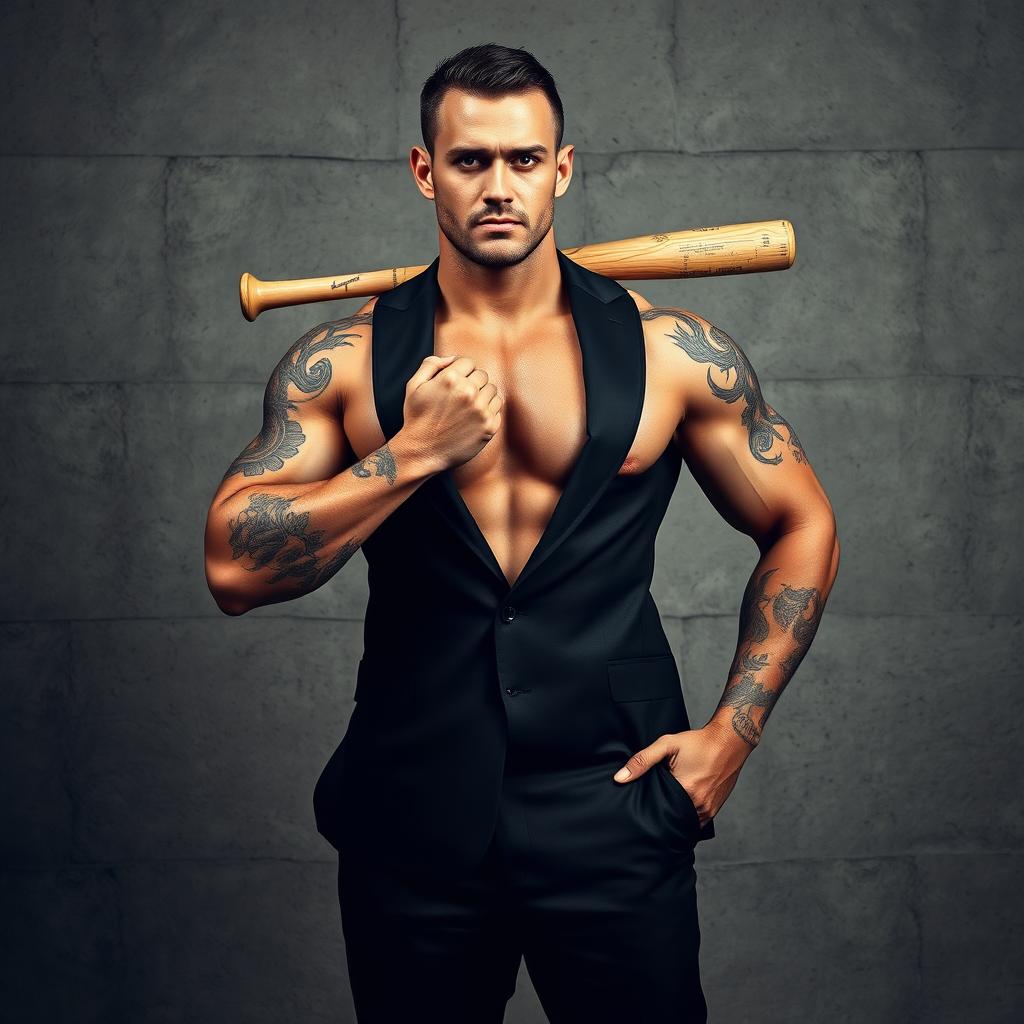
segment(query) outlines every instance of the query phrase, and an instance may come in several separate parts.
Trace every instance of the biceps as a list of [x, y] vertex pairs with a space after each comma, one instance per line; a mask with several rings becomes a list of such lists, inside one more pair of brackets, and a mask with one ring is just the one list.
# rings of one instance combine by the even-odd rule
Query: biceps
[[265, 406], [263, 426], [260, 431], [231, 463], [223, 479], [226, 483], [237, 477], [242, 485], [249, 483], [273, 483], [306, 482], [325, 479], [341, 470], [349, 450], [338, 415], [318, 405], [282, 405]]
[[262, 429], [249, 442], [229, 466], [213, 499], [214, 508], [244, 488], [256, 484], [290, 484], [318, 482], [330, 478], [343, 470], [350, 460], [351, 450], [344, 433], [340, 415], [320, 404], [309, 405], [265, 402]]
[[752, 537], [760, 544], [779, 534], [807, 525], [826, 509], [831, 516], [830, 504], [791, 425], [766, 404], [763, 422], [755, 423], [733, 405], [726, 405], [715, 418], [682, 423], [679, 432], [679, 440], [684, 460], [699, 485], [718, 512], [736, 529]]
[[343, 390], [334, 379], [337, 353], [365, 338], [373, 316], [367, 306], [352, 316], [318, 325], [297, 340], [280, 360], [270, 378], [264, 393], [262, 427], [232, 462], [225, 473], [214, 499], [216, 504], [243, 488], [255, 484], [281, 484], [319, 482], [336, 474], [344, 468], [351, 453], [343, 428], [341, 395]]

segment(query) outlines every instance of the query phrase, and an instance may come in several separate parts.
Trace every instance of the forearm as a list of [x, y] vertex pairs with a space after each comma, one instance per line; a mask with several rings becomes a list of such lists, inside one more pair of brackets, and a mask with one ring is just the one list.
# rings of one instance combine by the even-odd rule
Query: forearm
[[260, 606], [293, 599], [316, 590], [341, 569], [375, 529], [425, 481], [443, 468], [437, 460], [400, 431], [392, 439], [348, 469], [324, 481], [295, 484], [252, 484], [211, 507], [206, 526], [206, 569], [208, 584], [219, 606], [226, 614], [237, 615]]
[[764, 551], [745, 588], [741, 606], [737, 646], [724, 693], [708, 724], [720, 732], [725, 745], [744, 758], [757, 746], [771, 710], [811, 645], [838, 569], [839, 547], [830, 518], [827, 525], [814, 524], [782, 535]]

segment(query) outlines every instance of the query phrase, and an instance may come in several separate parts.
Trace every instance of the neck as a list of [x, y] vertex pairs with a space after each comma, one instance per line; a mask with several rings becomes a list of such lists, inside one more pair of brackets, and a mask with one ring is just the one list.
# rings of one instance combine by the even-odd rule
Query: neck
[[437, 276], [439, 289], [438, 316], [443, 321], [471, 322], [501, 331], [565, 313], [566, 303], [552, 229], [527, 258], [518, 264], [498, 268], [480, 265], [466, 258], [441, 233]]

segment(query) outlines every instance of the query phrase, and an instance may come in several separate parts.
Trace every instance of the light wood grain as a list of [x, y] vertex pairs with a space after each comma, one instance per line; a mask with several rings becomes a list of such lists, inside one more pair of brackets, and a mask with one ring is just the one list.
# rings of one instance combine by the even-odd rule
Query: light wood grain
[[[792, 224], [787, 219], [686, 229], [562, 249], [563, 254], [592, 271], [617, 280], [650, 280], [755, 273], [789, 269], [796, 259], [796, 241]], [[428, 264], [304, 279], [263, 281], [246, 272], [240, 278], [240, 302], [244, 317], [251, 322], [265, 309], [340, 298], [365, 297], [386, 292], [428, 268]]]

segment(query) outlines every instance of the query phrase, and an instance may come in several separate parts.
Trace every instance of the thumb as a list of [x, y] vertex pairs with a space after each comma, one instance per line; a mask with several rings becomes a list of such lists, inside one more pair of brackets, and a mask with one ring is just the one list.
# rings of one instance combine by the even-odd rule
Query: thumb
[[621, 782], [641, 776], [657, 763], [674, 752], [668, 736], [662, 736], [646, 747], [634, 753], [625, 764], [613, 775], [614, 781]]

